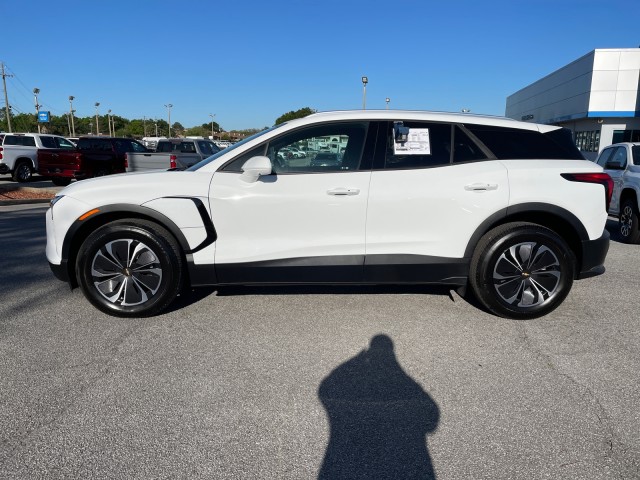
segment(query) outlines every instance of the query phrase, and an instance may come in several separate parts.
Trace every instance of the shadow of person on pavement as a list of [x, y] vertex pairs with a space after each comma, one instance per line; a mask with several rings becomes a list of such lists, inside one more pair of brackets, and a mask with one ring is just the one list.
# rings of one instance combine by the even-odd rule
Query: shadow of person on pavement
[[377, 335], [370, 341], [370, 346], [332, 371], [321, 383], [318, 392], [319, 398], [326, 410], [330, 425], [330, 438], [318, 479], [414, 479], [435, 479], [435, 474], [426, 443], [426, 435], [435, 431], [439, 420], [439, 409], [436, 403], [423, 389], [420, 385], [405, 373], [396, 358], [391, 338], [385, 335]]

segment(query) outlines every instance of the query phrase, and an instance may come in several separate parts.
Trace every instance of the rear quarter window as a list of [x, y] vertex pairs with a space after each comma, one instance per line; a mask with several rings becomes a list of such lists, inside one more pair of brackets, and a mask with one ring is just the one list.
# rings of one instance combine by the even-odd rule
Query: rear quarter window
[[537, 131], [479, 125], [464, 125], [499, 159], [584, 159], [572, 141], [570, 131], [566, 129], [558, 129], [544, 134]]

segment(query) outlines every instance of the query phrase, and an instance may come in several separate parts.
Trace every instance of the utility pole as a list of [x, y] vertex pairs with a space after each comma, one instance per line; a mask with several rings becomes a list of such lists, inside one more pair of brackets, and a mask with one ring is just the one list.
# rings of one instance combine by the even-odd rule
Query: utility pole
[[163, 105], [167, 108], [168, 112], [168, 138], [171, 138], [171, 125], [170, 121], [171, 109], [173, 106], [172, 104], [166, 104], [168, 105]]
[[8, 99], [6, 84], [6, 77], [13, 77], [13, 75], [6, 74], [4, 69], [4, 65], [2, 62], [1, 67], [1, 74], [3, 83], [5, 103], [5, 108], [8, 127], [9, 133], [12, 133], [12, 130], [10, 114], [10, 109]]
[[39, 120], [39, 110], [40, 106], [38, 102], [38, 95], [40, 92], [39, 88], [34, 88], [33, 90], [35, 107], [36, 111], [36, 120], [38, 129], [38, 133], [41, 133], [41, 128]]
[[146, 122], [146, 116], [143, 116], [143, 131], [144, 137], [147, 137]]
[[71, 136], [75, 138], [75, 133], [74, 116], [74, 112], [72, 103], [75, 97], [73, 96], [69, 96], [70, 107], [71, 125]]

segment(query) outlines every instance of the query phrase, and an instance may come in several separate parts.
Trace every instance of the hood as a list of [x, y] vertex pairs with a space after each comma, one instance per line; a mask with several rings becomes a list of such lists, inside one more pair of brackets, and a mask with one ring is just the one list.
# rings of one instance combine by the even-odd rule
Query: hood
[[62, 190], [57, 194], [74, 198], [94, 207], [123, 203], [139, 205], [158, 198], [173, 196], [207, 198], [212, 176], [212, 172], [170, 171], [159, 171], [157, 172], [141, 172], [121, 174], [83, 180], [73, 183]]

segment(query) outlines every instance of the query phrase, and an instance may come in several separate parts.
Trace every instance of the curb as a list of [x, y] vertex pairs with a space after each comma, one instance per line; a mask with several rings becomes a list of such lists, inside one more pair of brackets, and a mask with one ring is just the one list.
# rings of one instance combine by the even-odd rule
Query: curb
[[[34, 193], [48, 193], [55, 197], [57, 190], [46, 188], [29, 187], [18, 185], [5, 185], [0, 188], [0, 193], [4, 192], [19, 191]], [[27, 204], [47, 204], [52, 200], [45, 198], [37, 198], [33, 199], [0, 199], [0, 206], [7, 206]]]

